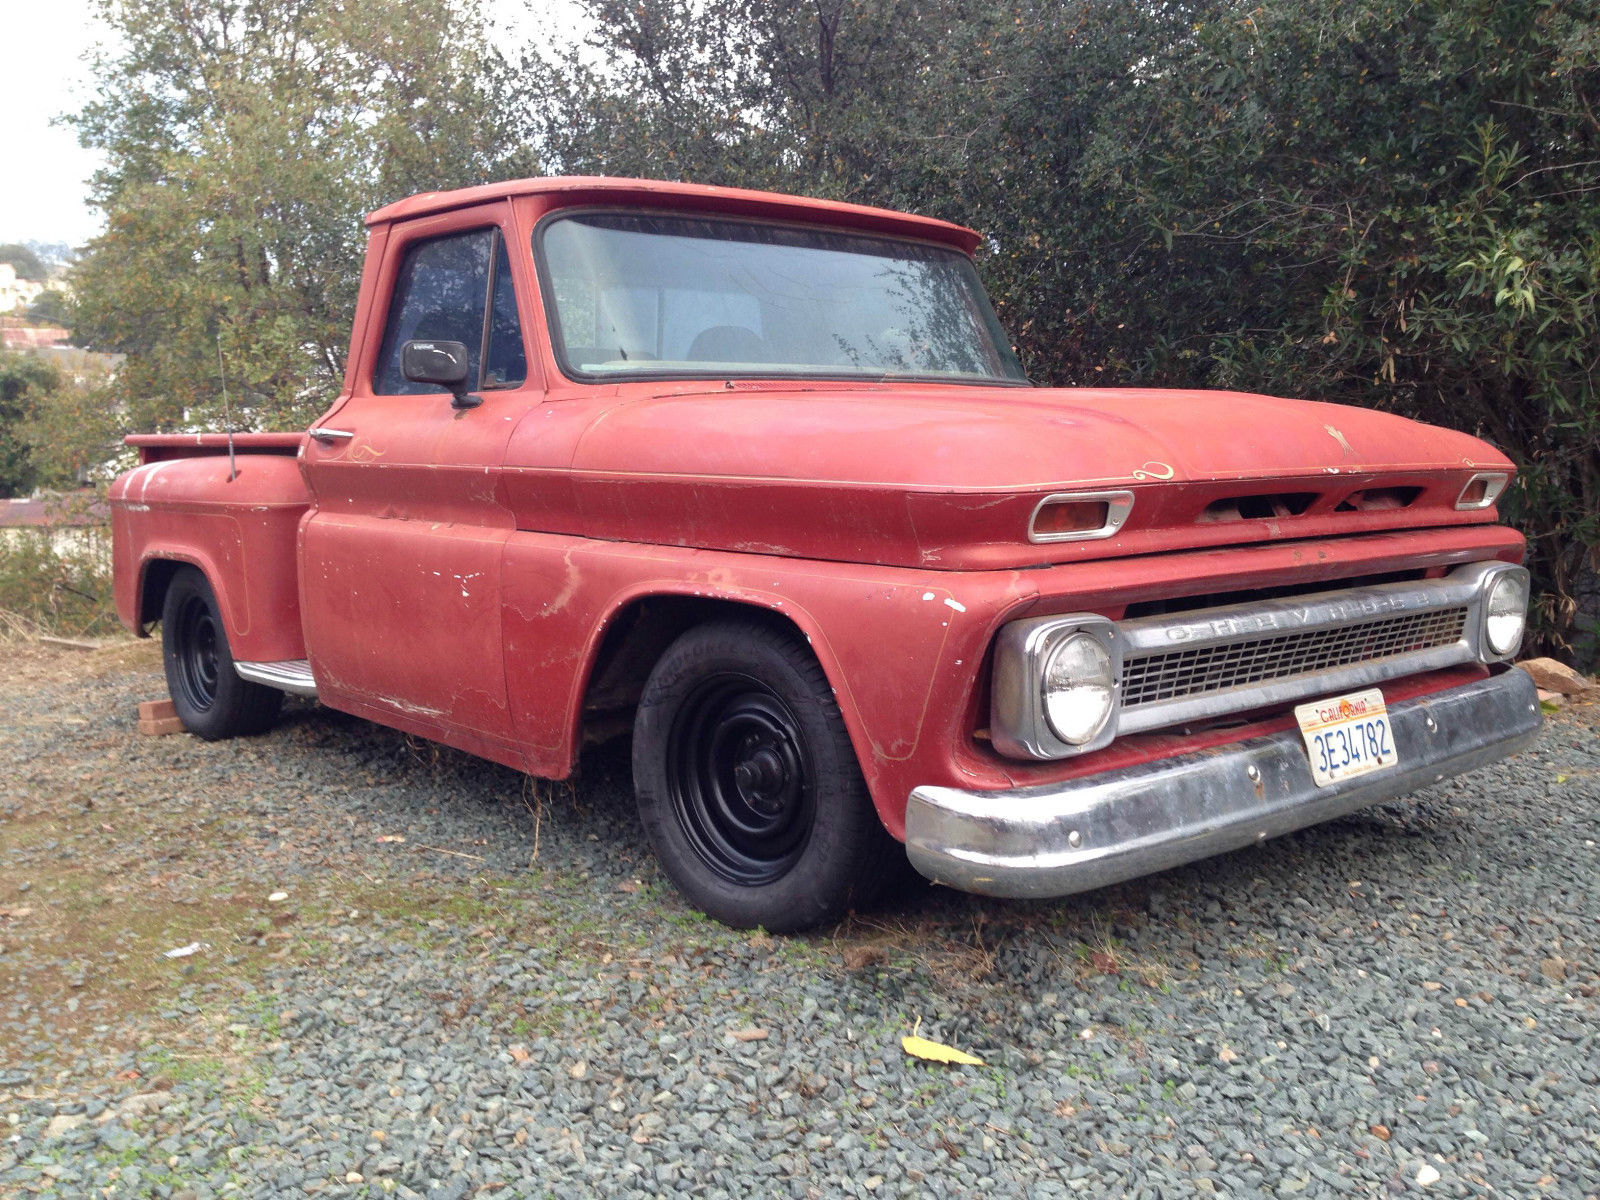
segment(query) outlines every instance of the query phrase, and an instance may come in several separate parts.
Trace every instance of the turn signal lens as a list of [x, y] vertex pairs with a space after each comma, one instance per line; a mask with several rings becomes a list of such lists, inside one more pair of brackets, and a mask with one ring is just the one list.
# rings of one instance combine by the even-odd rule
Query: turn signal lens
[[1459, 510], [1481, 510], [1492, 506], [1507, 486], [1509, 475], [1497, 471], [1475, 474], [1468, 482], [1458, 497], [1455, 507]]
[[1104, 645], [1090, 634], [1080, 632], [1069, 635], [1050, 651], [1045, 663], [1042, 682], [1045, 715], [1052, 729], [1061, 740], [1071, 745], [1083, 745], [1093, 740], [1103, 729], [1112, 712], [1114, 701], [1114, 679], [1110, 654]]
[[1040, 509], [1034, 521], [1034, 535], [1055, 535], [1095, 531], [1106, 525], [1110, 505], [1105, 501], [1076, 501], [1048, 505]]
[[1036, 506], [1030, 519], [1028, 532], [1029, 540], [1035, 543], [1108, 538], [1118, 532], [1126, 521], [1133, 506], [1134, 498], [1132, 491], [1062, 493], [1046, 496]]
[[1485, 617], [1484, 633], [1487, 647], [1496, 658], [1508, 658], [1520, 647], [1526, 623], [1526, 614], [1529, 597], [1529, 577], [1525, 571], [1509, 570], [1497, 574], [1490, 585], [1484, 609]]

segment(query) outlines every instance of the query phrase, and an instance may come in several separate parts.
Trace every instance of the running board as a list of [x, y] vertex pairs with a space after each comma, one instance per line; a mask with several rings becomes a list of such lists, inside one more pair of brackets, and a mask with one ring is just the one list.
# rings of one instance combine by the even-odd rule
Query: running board
[[308, 660], [287, 660], [274, 662], [235, 662], [234, 666], [238, 675], [244, 679], [296, 695], [314, 698], [317, 694], [317, 688]]

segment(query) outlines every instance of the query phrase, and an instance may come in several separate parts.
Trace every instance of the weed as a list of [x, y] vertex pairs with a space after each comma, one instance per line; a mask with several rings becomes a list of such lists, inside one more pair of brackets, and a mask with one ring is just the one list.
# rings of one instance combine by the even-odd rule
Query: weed
[[119, 627], [112, 603], [109, 531], [87, 528], [80, 539], [66, 546], [54, 544], [48, 529], [14, 531], [14, 536], [0, 543], [0, 636], [11, 638], [49, 634], [72, 637], [112, 634]]

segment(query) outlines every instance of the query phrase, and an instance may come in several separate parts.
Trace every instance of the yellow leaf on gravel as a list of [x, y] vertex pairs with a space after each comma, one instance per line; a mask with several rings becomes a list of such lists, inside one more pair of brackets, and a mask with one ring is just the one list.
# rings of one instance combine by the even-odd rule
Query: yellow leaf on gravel
[[901, 1040], [904, 1050], [909, 1055], [929, 1061], [970, 1065], [985, 1065], [982, 1059], [949, 1046], [916, 1036], [903, 1036]]

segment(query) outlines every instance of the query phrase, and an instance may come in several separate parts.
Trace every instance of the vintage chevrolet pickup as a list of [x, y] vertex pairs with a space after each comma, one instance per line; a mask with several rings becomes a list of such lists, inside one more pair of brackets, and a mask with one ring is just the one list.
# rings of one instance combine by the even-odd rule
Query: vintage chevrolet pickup
[[112, 487], [117, 609], [134, 632], [160, 622], [170, 695], [187, 729], [206, 739], [265, 731], [286, 691], [549, 778], [569, 776], [585, 741], [629, 732], [639, 816], [664, 870], [695, 905], [727, 923], [791, 931], [834, 919], [896, 877], [896, 860], [957, 888], [1009, 897], [1057, 897], [1155, 871], [1317, 823], [1499, 758], [1531, 740], [1541, 720], [1533, 683], [1508, 665], [1521, 640], [1529, 591], [1521, 536], [1496, 521], [1512, 464], [1478, 439], [1378, 412], [1232, 392], [1032, 388], [983, 294], [972, 260], [979, 234], [935, 219], [774, 194], [620, 179], [532, 179], [412, 197], [374, 212], [343, 390], [306, 433], [135, 435], [142, 462]]

